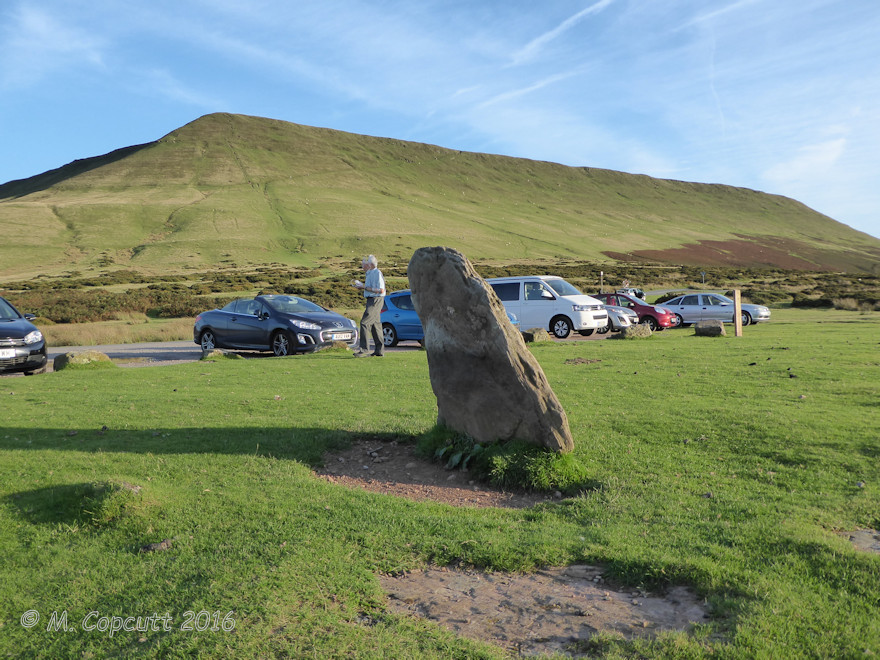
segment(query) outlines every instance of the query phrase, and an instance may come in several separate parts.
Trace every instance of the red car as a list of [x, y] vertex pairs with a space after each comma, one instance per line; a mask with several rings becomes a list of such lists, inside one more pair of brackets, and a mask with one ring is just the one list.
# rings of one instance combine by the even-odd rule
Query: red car
[[642, 300], [633, 296], [618, 293], [606, 294], [590, 294], [607, 305], [616, 305], [632, 309], [639, 316], [639, 322], [646, 324], [654, 331], [677, 326], [678, 320], [672, 311], [663, 307], [649, 304]]

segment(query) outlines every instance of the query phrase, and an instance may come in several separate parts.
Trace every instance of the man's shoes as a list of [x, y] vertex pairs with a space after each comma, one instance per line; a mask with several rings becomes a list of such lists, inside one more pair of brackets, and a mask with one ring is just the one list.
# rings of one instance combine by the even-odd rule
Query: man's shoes
[[384, 353], [375, 353], [375, 352], [371, 354], [371, 356], [376, 357], [384, 357]]
[[357, 351], [353, 353], [353, 357], [358, 358], [362, 357], [366, 357], [370, 355], [369, 353], [362, 351]]

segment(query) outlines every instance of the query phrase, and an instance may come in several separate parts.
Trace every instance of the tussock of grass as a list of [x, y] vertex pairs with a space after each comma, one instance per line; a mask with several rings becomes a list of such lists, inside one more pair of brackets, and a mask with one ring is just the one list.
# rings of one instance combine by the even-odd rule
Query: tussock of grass
[[481, 444], [448, 428], [438, 426], [419, 438], [416, 449], [423, 457], [444, 463], [448, 469], [464, 469], [483, 481], [507, 489], [549, 492], [559, 491], [566, 494], [574, 494], [594, 485], [588, 480], [585, 468], [577, 458], [570, 454], [562, 454], [520, 441], [490, 444]]

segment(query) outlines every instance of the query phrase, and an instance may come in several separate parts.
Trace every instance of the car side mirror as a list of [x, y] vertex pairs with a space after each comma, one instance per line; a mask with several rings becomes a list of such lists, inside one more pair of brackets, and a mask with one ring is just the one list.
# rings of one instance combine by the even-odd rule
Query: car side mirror
[[555, 298], [550, 292], [546, 291], [542, 291], [541, 298], [547, 300], [555, 300]]

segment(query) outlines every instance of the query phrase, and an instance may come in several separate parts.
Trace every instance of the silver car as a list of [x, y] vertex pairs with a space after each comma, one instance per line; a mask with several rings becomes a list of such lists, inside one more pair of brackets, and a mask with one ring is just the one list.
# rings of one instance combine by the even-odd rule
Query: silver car
[[[663, 306], [671, 310], [679, 320], [679, 325], [691, 324], [704, 320], [719, 320], [730, 323], [734, 322], [734, 301], [721, 294], [704, 294], [685, 294], [663, 303]], [[762, 321], [769, 321], [771, 314], [769, 308], [759, 305], [743, 303], [741, 307], [742, 325], [745, 326]]]
[[608, 313], [608, 321], [606, 326], [596, 331], [602, 334], [613, 332], [619, 332], [625, 328], [639, 324], [639, 319], [637, 313], [629, 308], [613, 305], [603, 305]]

